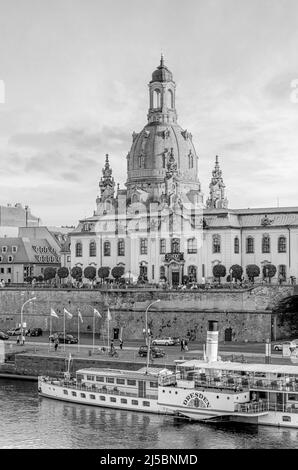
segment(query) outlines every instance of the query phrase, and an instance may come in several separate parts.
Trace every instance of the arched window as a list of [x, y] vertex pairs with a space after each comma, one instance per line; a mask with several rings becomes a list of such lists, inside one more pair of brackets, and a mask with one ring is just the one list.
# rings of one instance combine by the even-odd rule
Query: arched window
[[156, 109], [161, 107], [161, 93], [159, 89], [155, 89], [153, 93], [153, 107]]
[[118, 256], [125, 256], [125, 244], [124, 239], [119, 239], [118, 244]]
[[192, 253], [197, 253], [197, 242], [196, 238], [190, 238], [192, 239], [188, 239], [187, 244], [187, 252], [191, 254]]
[[165, 277], [165, 266], [160, 266], [160, 279]]
[[77, 242], [75, 247], [75, 251], [76, 257], [82, 257], [82, 244], [81, 242]]
[[193, 163], [194, 161], [193, 156], [191, 150], [188, 156], [189, 162], [189, 169], [192, 169], [193, 167]]
[[141, 238], [140, 241], [140, 254], [143, 255], [147, 255], [148, 249], [148, 240], [145, 238]]
[[104, 256], [111, 256], [111, 245], [109, 241], [105, 241], [104, 244]]
[[281, 276], [283, 280], [286, 280], [286, 266], [284, 265], [279, 265], [278, 270], [279, 276]]
[[239, 254], [239, 239], [240, 238], [236, 237], [234, 239], [234, 252], [235, 254]]
[[138, 162], [139, 168], [145, 168], [145, 157], [142, 155], [141, 154], [138, 158]]
[[175, 108], [174, 107], [174, 96], [172, 90], [169, 89], [168, 92], [168, 107], [171, 109]]
[[221, 249], [221, 239], [220, 235], [216, 234], [217, 235], [213, 235], [212, 247], [213, 253], [220, 253]]
[[140, 265], [140, 276], [141, 276], [147, 279], [148, 272], [148, 268], [147, 265]]
[[286, 253], [286, 237], [284, 236], [280, 236], [278, 239], [278, 252], [281, 253]]
[[166, 252], [166, 239], [160, 239], [160, 254], [165, 254]]
[[174, 253], [179, 253], [180, 251], [180, 239], [176, 238], [174, 238], [173, 240], [172, 238], [171, 248], [172, 248], [171, 252]]
[[165, 168], [166, 166], [166, 156], [164, 152], [162, 155], [162, 168]]
[[197, 270], [196, 266], [189, 266], [188, 269], [188, 275], [191, 282], [196, 282], [197, 280]]
[[264, 234], [262, 240], [262, 253], [270, 253], [270, 236], [268, 234]]
[[89, 256], [92, 257], [96, 257], [96, 243], [95, 241], [91, 241], [89, 245]]
[[246, 238], [246, 253], [250, 254], [254, 253], [254, 238], [250, 236]]

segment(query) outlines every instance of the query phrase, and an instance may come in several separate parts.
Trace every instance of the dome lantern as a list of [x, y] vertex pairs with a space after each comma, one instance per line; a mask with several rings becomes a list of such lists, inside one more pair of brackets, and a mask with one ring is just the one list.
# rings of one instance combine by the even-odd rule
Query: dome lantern
[[177, 123], [177, 114], [175, 108], [175, 90], [176, 86], [173, 77], [172, 73], [164, 64], [164, 58], [162, 54], [161, 57], [160, 64], [152, 74], [152, 79], [149, 84], [149, 101], [148, 122], [150, 123], [154, 122], [165, 123]]

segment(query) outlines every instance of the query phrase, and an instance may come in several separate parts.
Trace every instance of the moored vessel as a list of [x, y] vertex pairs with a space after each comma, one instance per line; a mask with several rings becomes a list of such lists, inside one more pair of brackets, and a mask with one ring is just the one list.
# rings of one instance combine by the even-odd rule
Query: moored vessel
[[209, 321], [206, 349], [206, 356], [203, 360], [175, 361], [175, 370], [152, 368], [146, 366], [137, 371], [132, 371], [119, 369], [89, 368], [77, 370], [75, 378], [70, 376], [69, 368], [62, 379], [41, 376], [38, 381], [39, 393], [43, 396], [83, 404], [170, 415], [197, 421], [228, 421], [298, 428], [298, 365], [251, 364], [221, 361], [218, 355], [218, 330], [216, 321]]

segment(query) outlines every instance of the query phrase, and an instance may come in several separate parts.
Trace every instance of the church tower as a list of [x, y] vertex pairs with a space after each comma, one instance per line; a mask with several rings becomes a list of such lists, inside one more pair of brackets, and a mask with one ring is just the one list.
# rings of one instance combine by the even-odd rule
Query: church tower
[[202, 196], [198, 174], [198, 157], [192, 141], [192, 135], [187, 129], [183, 129], [177, 122], [177, 114], [175, 106], [176, 85], [172, 73], [165, 64], [161, 55], [160, 64], [152, 74], [152, 78], [149, 84], [149, 106], [147, 116], [148, 121], [144, 128], [139, 133], [133, 132], [132, 137], [132, 145], [127, 157], [127, 200], [136, 202], [139, 200], [151, 202], [169, 201], [173, 199], [192, 203], [202, 202]]
[[107, 211], [114, 204], [115, 200], [114, 201], [115, 182], [112, 176], [112, 170], [110, 166], [109, 160], [109, 156], [110, 155], [106, 154], [105, 166], [102, 170], [102, 176], [99, 183], [100, 192], [100, 196], [98, 196], [96, 200], [97, 208], [96, 214], [98, 215], [102, 213], [103, 210]]
[[228, 201], [225, 196], [225, 185], [223, 181], [222, 175], [222, 171], [220, 169], [219, 162], [219, 158], [220, 157], [216, 156], [215, 167], [212, 172], [212, 176], [211, 181], [209, 186], [210, 192], [209, 197], [206, 203], [206, 208], [218, 208], [220, 209], [228, 207]]

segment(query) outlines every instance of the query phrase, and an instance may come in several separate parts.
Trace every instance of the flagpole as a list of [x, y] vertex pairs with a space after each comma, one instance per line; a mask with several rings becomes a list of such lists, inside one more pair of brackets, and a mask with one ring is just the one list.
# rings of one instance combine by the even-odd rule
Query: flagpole
[[80, 330], [79, 325], [80, 321], [79, 314], [79, 309], [78, 312], [78, 320], [77, 318], [78, 324], [78, 353], [80, 350]]
[[110, 322], [109, 317], [109, 309], [108, 312], [108, 317], [107, 315], [108, 321], [108, 352], [110, 347], [109, 344], [110, 341], [109, 336], [110, 336], [109, 333], [109, 320]]
[[49, 345], [49, 350], [51, 350], [51, 338], [50, 340], [52, 333], [52, 317], [50, 313], [50, 330]]
[[65, 327], [65, 309], [63, 310], [64, 314], [64, 353], [65, 351], [65, 345], [66, 337], [65, 339], [66, 334]]
[[93, 351], [94, 353], [95, 343], [95, 311], [93, 314]]

